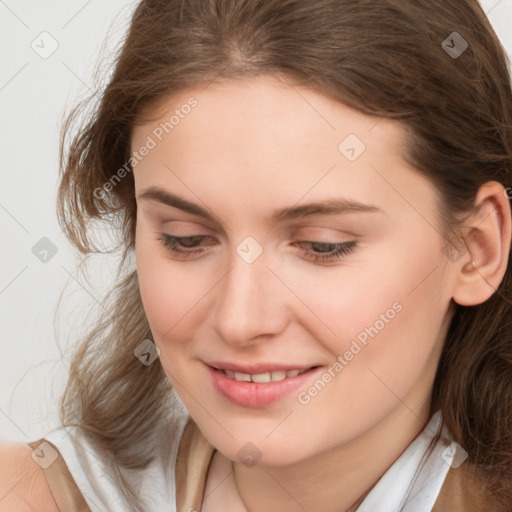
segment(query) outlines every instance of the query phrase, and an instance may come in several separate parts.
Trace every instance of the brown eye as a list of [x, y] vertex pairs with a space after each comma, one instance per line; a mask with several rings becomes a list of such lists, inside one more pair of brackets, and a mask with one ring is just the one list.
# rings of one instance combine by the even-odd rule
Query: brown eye
[[[175, 254], [186, 257], [203, 252], [203, 249], [196, 249], [200, 245], [197, 243], [209, 238], [208, 236], [198, 235], [186, 237], [178, 237], [164, 233], [160, 233], [158, 239], [162, 244], [165, 247]], [[180, 246], [186, 248], [184, 249], [180, 248]]]
[[[293, 244], [302, 247], [306, 246], [311, 249], [305, 251], [306, 257], [314, 262], [320, 261], [325, 262], [337, 260], [350, 253], [355, 249], [357, 242], [353, 241], [338, 243], [333, 243], [309, 241], [304, 241]], [[158, 239], [171, 253], [184, 259], [200, 254], [205, 251], [200, 247], [207, 244], [201, 242], [210, 238], [209, 236], [199, 235], [184, 237], [178, 237], [165, 233], [161, 233]]]
[[[357, 241], [352, 241], [340, 243], [336, 243], [314, 242], [307, 241], [295, 243], [297, 245], [302, 246], [306, 244], [315, 249], [312, 251], [307, 251], [307, 257], [315, 261], [333, 261], [337, 259], [341, 259], [341, 257], [350, 253], [354, 250], [357, 244]], [[320, 248], [320, 250], [316, 249]]]

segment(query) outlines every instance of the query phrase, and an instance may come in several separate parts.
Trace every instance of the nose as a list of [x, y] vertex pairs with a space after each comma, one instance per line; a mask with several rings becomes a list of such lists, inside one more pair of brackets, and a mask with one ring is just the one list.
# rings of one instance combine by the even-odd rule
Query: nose
[[267, 255], [265, 251], [255, 260], [251, 262], [247, 261], [234, 250], [229, 263], [229, 270], [218, 285], [215, 300], [215, 326], [217, 333], [224, 342], [231, 345], [241, 347], [248, 345], [257, 337], [263, 338], [278, 334], [283, 331], [289, 319], [289, 310], [288, 306], [289, 294], [283, 284], [269, 267]]

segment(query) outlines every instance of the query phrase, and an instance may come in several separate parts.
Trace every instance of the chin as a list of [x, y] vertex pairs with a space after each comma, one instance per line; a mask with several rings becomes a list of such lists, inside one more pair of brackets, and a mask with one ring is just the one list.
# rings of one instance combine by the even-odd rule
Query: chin
[[[315, 454], [309, 451], [299, 450], [296, 443], [289, 442], [285, 445], [279, 440], [272, 441], [268, 440], [258, 441], [249, 441], [249, 436], [244, 436], [243, 440], [234, 439], [227, 443], [214, 444], [223, 455], [235, 463], [243, 464], [249, 467], [268, 467], [285, 466], [294, 464], [310, 457]], [[260, 437], [264, 438], [264, 434]]]

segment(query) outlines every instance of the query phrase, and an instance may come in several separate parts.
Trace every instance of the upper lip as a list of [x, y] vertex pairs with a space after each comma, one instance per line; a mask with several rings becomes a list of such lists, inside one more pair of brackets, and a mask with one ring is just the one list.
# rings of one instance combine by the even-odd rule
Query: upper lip
[[251, 374], [258, 374], [267, 373], [275, 371], [289, 371], [297, 369], [300, 370], [312, 368], [319, 365], [313, 364], [314, 365], [294, 364], [266, 363], [257, 363], [244, 365], [228, 362], [214, 361], [206, 363], [206, 364], [214, 368], [222, 370], [229, 370], [240, 373]]

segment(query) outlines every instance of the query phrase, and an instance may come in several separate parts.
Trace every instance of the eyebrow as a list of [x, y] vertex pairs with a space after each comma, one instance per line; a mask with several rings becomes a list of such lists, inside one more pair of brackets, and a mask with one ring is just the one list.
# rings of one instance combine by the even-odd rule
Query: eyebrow
[[[382, 212], [382, 210], [375, 206], [341, 198], [339, 199], [327, 199], [320, 202], [315, 202], [301, 205], [282, 208], [274, 211], [270, 217], [271, 223], [278, 223], [291, 220], [295, 220], [318, 215], [333, 215], [360, 212]], [[141, 191], [137, 198], [143, 200], [147, 200], [161, 203], [181, 210], [194, 215], [200, 216], [213, 221], [218, 221], [217, 217], [207, 209], [173, 194], [157, 186], [152, 186]]]

